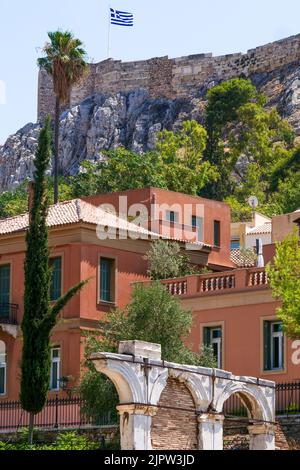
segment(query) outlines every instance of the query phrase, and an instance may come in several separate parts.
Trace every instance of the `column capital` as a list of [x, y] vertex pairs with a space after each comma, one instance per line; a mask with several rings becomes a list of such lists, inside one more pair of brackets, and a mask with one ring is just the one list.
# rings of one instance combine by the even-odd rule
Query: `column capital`
[[131, 415], [138, 415], [153, 416], [157, 413], [158, 407], [153, 405], [147, 404], [125, 404], [123, 405], [121, 404], [117, 406], [118, 413], [122, 416], [125, 412]]
[[198, 415], [197, 418], [198, 423], [214, 422], [218, 422], [222, 424], [225, 418], [223, 414], [215, 413], [202, 413]]
[[248, 426], [248, 431], [250, 435], [270, 434], [275, 432], [276, 430], [276, 425], [275, 425], [271, 423], [254, 423]]

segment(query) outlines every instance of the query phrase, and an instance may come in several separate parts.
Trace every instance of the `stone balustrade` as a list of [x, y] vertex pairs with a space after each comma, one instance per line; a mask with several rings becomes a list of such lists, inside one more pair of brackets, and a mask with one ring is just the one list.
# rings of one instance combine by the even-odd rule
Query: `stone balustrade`
[[162, 282], [166, 287], [170, 294], [176, 296], [196, 296], [214, 295], [221, 294], [225, 292], [230, 292], [255, 289], [264, 289], [268, 288], [268, 279], [267, 274], [264, 268], [250, 268], [246, 269], [240, 269], [219, 273], [196, 275], [187, 276], [182, 278], [163, 280]]

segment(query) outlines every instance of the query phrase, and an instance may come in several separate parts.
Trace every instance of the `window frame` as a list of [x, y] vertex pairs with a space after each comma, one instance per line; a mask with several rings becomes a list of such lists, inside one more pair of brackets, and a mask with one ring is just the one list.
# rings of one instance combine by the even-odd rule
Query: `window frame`
[[[60, 391], [61, 366], [61, 347], [62, 346], [58, 345], [56, 346], [52, 346], [50, 351], [51, 357], [50, 379], [49, 387], [49, 391], [52, 392], [56, 392]], [[56, 388], [52, 388], [53, 365], [55, 363], [58, 364], [57, 369], [57, 379], [58, 387]], [[56, 358], [53, 357], [53, 353], [54, 349], [59, 351], [59, 356]]]
[[[98, 271], [97, 286], [97, 303], [99, 304], [116, 305], [117, 299], [117, 295], [118, 291], [117, 288], [118, 284], [117, 281], [118, 275], [117, 277], [118, 269], [118, 258], [114, 255], [103, 253], [99, 253], [98, 258], [98, 266], [97, 273]], [[113, 299], [109, 301], [101, 299], [101, 259], [105, 259], [109, 260], [112, 264], [111, 275], [111, 293], [112, 291], [111, 299]]]
[[[60, 296], [62, 296], [64, 291], [64, 281], [63, 283], [64, 275], [64, 254], [62, 253], [54, 253], [49, 256], [49, 265], [52, 260], [54, 260], [60, 258], [61, 262], [61, 273], [60, 292]], [[59, 297], [56, 299], [51, 300], [51, 284], [50, 287], [50, 301], [54, 303], [55, 302], [57, 301]], [[51, 282], [52, 284], [52, 280], [51, 278]]]
[[[196, 215], [192, 215], [191, 218], [191, 224], [192, 228], [196, 228], [197, 230], [197, 241], [202, 242], [204, 241], [204, 217], [201, 217]], [[200, 227], [197, 223], [197, 221], [201, 221]], [[196, 221], [196, 224], [194, 224], [194, 221]]]
[[[178, 223], [179, 223], [179, 212], [171, 210], [166, 210], [166, 221], [173, 224]], [[171, 214], [173, 214], [174, 220], [172, 220]]]
[[[221, 246], [221, 221], [216, 219], [214, 219], [213, 224], [213, 244], [215, 248], [220, 248]], [[218, 233], [217, 231], [218, 239], [218, 243], [216, 243], [216, 227], [218, 227]]]
[[[230, 244], [230, 249], [231, 251], [235, 249], [240, 249], [241, 247], [241, 241], [240, 237], [233, 237], [232, 239], [231, 237]], [[236, 247], [232, 247], [232, 243], [238, 243], [238, 246]]]
[[12, 269], [12, 262], [10, 261], [6, 261], [2, 260], [4, 261], [0, 262], [0, 269], [4, 267], [9, 267], [10, 276], [9, 281], [9, 298], [8, 303], [12, 303], [11, 298], [12, 300], [12, 278], [13, 274]]
[[[284, 342], [283, 331], [274, 332], [273, 329], [274, 325], [281, 325], [282, 327], [282, 322], [278, 321], [279, 322], [273, 321], [275, 322], [270, 322], [271, 329], [271, 333], [270, 337], [271, 341], [270, 348], [271, 370], [282, 370], [284, 365]], [[279, 344], [278, 353], [278, 361], [279, 367], [275, 367], [274, 364], [274, 339], [278, 337], [278, 346]]]
[[[260, 318], [261, 327], [260, 328], [261, 333], [260, 336], [261, 337], [260, 344], [260, 371], [261, 375], [272, 375], [276, 374], [279, 375], [287, 373], [287, 343], [288, 343], [286, 335], [282, 332], [283, 343], [282, 348], [283, 359], [282, 362], [282, 368], [273, 369], [269, 368], [266, 368], [266, 351], [267, 347], [265, 343], [265, 322], [274, 323], [280, 323], [277, 317], [273, 315], [274, 316], [264, 316]], [[271, 358], [271, 352], [270, 354], [270, 360]]]
[[4, 353], [0, 353], [0, 359], [2, 355], [3, 357], [4, 355], [4, 362], [0, 360], [0, 369], [4, 370], [4, 379], [3, 384], [4, 382], [4, 389], [2, 394], [0, 390], [0, 397], [5, 397], [7, 394], [7, 345], [4, 340], [0, 340], [4, 345]]
[[216, 367], [219, 368], [223, 370], [225, 367], [225, 321], [215, 322], [201, 323], [200, 330], [200, 343], [201, 347], [207, 344], [206, 341], [206, 335], [205, 331], [206, 329], [210, 329], [212, 333], [212, 331], [218, 329], [222, 330], [221, 331], [221, 338], [217, 338], [221, 344], [220, 351], [220, 368], [219, 365]]

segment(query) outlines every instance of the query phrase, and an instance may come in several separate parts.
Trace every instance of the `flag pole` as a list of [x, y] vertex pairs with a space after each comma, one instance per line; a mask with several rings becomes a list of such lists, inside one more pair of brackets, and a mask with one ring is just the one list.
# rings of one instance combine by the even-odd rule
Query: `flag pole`
[[108, 37], [107, 54], [107, 59], [111, 58], [110, 57], [110, 41], [111, 25], [111, 6], [109, 2], [109, 20], [108, 33]]

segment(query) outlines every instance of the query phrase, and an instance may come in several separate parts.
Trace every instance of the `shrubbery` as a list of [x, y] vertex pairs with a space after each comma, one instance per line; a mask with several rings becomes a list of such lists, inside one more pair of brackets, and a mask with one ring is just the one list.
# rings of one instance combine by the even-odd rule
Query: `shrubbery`
[[44, 450], [61, 450], [65, 451], [70, 450], [100, 450], [100, 444], [91, 440], [85, 435], [80, 435], [75, 432], [62, 433], [58, 434], [57, 438], [54, 443], [48, 444], [44, 443], [39, 444], [37, 443], [31, 446], [28, 443], [28, 439], [26, 435], [29, 432], [25, 432], [22, 437], [21, 442], [0, 442], [0, 450], [10, 451], [13, 450], [35, 450], [39, 451]]

